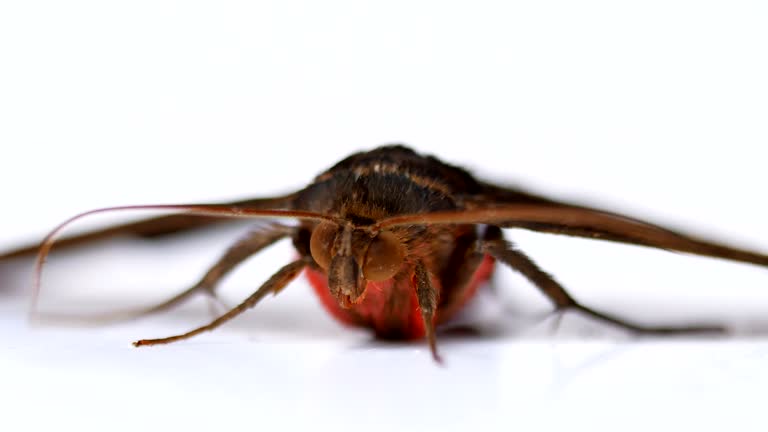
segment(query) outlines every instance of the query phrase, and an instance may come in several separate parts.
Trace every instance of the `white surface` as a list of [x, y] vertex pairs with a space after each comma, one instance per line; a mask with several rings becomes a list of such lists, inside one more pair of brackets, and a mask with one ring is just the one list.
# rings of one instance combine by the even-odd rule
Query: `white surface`
[[[35, 239], [64, 218], [86, 209], [117, 204], [195, 202], [267, 195], [294, 189], [352, 151], [398, 141], [465, 166], [490, 179], [523, 184], [546, 193], [612, 208], [768, 251], [765, 196], [768, 101], [768, 12], [763, 2], [645, 2], [630, 7], [611, 2], [452, 3], [444, 2], [259, 2], [72, 2], [4, 2], [0, 7], [0, 135], [4, 212], [0, 216], [0, 248]], [[554, 336], [546, 324], [523, 324], [548, 306], [532, 287], [504, 270], [499, 275], [500, 304], [524, 316], [518, 321], [500, 318], [501, 337], [445, 339], [441, 346], [447, 366], [435, 367], [422, 344], [373, 344], [364, 333], [343, 329], [325, 316], [302, 282], [217, 332], [173, 346], [136, 350], [128, 341], [186, 330], [208, 319], [204, 301], [164, 315], [117, 326], [28, 328], [24, 322], [26, 272], [3, 273], [0, 363], [3, 430], [71, 428], [86, 430], [285, 428], [352, 430], [468, 430], [765, 430], [764, 393], [768, 380], [768, 342], [763, 336], [718, 340], [640, 340], [569, 315]], [[763, 269], [628, 247], [513, 232], [520, 245], [587, 303], [646, 322], [720, 319], [749, 331], [766, 325], [768, 275]], [[84, 310], [152, 302], [194, 280], [230, 239], [192, 239], [166, 246], [118, 245], [56, 258], [45, 281], [44, 306]], [[286, 244], [254, 260], [228, 283], [224, 296], [234, 303], [292, 255]]]

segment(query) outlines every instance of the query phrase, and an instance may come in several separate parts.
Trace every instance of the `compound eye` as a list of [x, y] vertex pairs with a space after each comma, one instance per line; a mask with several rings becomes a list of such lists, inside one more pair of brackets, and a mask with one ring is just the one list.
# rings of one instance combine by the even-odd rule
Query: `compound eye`
[[399, 239], [392, 232], [382, 232], [372, 241], [366, 253], [363, 266], [363, 274], [366, 279], [372, 281], [380, 281], [388, 279], [394, 276], [400, 269], [402, 265], [404, 257], [403, 248]]
[[338, 225], [330, 222], [323, 222], [313, 230], [310, 240], [310, 251], [313, 258], [320, 267], [327, 270], [331, 261], [331, 251], [338, 229]]

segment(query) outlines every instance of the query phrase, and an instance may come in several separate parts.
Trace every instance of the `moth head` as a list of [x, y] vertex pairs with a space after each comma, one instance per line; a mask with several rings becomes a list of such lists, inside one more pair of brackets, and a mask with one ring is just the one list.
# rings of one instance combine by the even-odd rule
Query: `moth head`
[[329, 290], [343, 308], [359, 302], [364, 298], [365, 290], [368, 281], [377, 282], [389, 279], [396, 275], [402, 267], [405, 255], [404, 246], [398, 236], [389, 231], [372, 234], [367, 231], [348, 225], [343, 226], [333, 222], [323, 222], [315, 227], [310, 238], [310, 253], [317, 264], [327, 272]]

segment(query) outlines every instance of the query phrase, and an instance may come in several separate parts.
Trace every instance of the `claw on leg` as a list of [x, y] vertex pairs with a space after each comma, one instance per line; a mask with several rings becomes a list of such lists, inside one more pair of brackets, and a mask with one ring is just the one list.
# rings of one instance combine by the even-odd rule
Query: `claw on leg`
[[137, 347], [152, 345], [165, 344], [190, 338], [196, 335], [216, 328], [239, 315], [246, 310], [252, 308], [264, 297], [268, 294], [278, 292], [281, 290], [301, 272], [308, 265], [310, 258], [304, 257], [285, 266], [280, 269], [255, 292], [240, 304], [214, 320], [208, 324], [182, 334], [163, 338], [138, 340], [132, 344]]
[[495, 257], [523, 275], [546, 295], [555, 305], [558, 311], [577, 310], [599, 320], [619, 326], [634, 332], [645, 334], [687, 334], [720, 333], [725, 331], [724, 327], [705, 325], [679, 326], [644, 326], [635, 324], [625, 320], [593, 309], [578, 302], [549, 274], [538, 267], [535, 262], [523, 253], [515, 248], [512, 243], [500, 239], [482, 242], [481, 250]]
[[[185, 301], [194, 295], [200, 292], [207, 294], [210, 300], [219, 304], [225, 311], [230, 309], [217, 296], [215, 290], [220, 281], [235, 268], [249, 257], [280, 240], [294, 233], [294, 228], [276, 224], [272, 224], [250, 232], [247, 236], [234, 243], [219, 259], [194, 286], [156, 305], [146, 308], [120, 311], [88, 317], [77, 317], [49, 314], [35, 314], [36, 321], [58, 321], [77, 322], [87, 324], [101, 324], [132, 320], [148, 315], [155, 314], [169, 309]], [[213, 306], [209, 302], [209, 309], [215, 317], [221, 314], [214, 312]]]

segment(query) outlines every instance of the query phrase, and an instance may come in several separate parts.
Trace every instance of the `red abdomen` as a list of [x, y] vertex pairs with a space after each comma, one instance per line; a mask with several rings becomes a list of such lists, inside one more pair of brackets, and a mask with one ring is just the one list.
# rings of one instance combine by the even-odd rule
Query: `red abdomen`
[[[327, 287], [327, 274], [308, 268], [306, 272], [307, 277], [325, 309], [341, 322], [345, 324], [372, 328], [378, 337], [393, 339], [408, 339], [424, 337], [424, 326], [411, 276], [386, 280], [382, 282], [368, 282], [364, 299], [348, 309], [341, 308]], [[459, 296], [451, 296], [458, 305], [450, 305], [451, 314], [442, 314], [439, 306], [435, 319], [437, 324], [445, 322], [473, 296], [481, 284], [489, 279], [493, 269], [494, 259], [486, 255], [466, 288], [455, 288], [463, 290]], [[432, 282], [441, 294], [443, 288], [440, 280], [433, 278]]]

